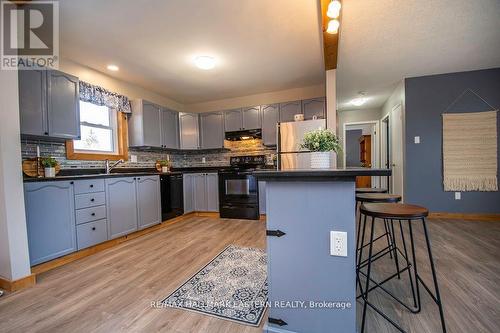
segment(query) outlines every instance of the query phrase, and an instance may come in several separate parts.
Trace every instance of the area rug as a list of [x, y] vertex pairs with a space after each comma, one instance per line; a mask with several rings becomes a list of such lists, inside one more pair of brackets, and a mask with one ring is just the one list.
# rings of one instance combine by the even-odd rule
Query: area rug
[[443, 114], [443, 182], [445, 191], [498, 191], [497, 174], [497, 111], [482, 112], [449, 114]]
[[262, 318], [267, 300], [267, 257], [265, 251], [261, 249], [239, 247], [234, 245], [230, 245], [187, 281], [162, 301], [163, 305], [189, 310], [223, 319], [258, 327]]

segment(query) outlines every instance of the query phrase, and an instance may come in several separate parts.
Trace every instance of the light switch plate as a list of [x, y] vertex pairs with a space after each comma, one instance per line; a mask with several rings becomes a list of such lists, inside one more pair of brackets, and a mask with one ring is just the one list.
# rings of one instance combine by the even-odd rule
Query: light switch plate
[[415, 136], [414, 139], [414, 143], [416, 144], [420, 144], [420, 136]]
[[455, 200], [461, 200], [461, 192], [455, 192]]
[[330, 234], [330, 255], [335, 256], [347, 257], [347, 232], [335, 231], [331, 231]]
[[130, 155], [130, 161], [133, 163], [137, 163], [137, 155]]

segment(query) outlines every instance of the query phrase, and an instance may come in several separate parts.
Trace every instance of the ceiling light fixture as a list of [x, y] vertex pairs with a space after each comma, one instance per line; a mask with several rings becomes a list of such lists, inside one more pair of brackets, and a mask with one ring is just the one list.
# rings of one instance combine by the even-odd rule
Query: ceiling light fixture
[[209, 70], [214, 68], [215, 66], [215, 60], [213, 57], [209, 56], [197, 56], [194, 60], [196, 66], [201, 69], [205, 70]]
[[327, 13], [326, 15], [331, 18], [338, 18], [340, 14], [341, 6], [342, 6], [339, 0], [334, 0], [332, 1], [331, 1], [328, 7]]
[[355, 106], [360, 106], [364, 104], [369, 99], [365, 97], [365, 93], [364, 92], [360, 92], [358, 93], [359, 97], [355, 98], [349, 102]]
[[111, 64], [107, 66], [107, 69], [111, 71], [118, 71], [119, 69], [119, 67], [113, 64]]
[[339, 25], [340, 27], [340, 23], [337, 19], [333, 19], [329, 21], [327, 30], [326, 31], [331, 34], [335, 34], [338, 33]]

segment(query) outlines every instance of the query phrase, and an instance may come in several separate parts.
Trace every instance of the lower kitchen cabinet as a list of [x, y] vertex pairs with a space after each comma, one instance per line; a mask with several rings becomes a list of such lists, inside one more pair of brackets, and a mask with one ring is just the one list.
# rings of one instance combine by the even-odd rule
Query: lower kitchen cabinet
[[188, 173], [183, 175], [183, 180], [184, 212], [186, 214], [194, 211], [194, 178], [195, 174], [190, 174]]
[[105, 184], [107, 207], [108, 231], [108, 235], [109, 239], [117, 238], [137, 230], [138, 228], [137, 202], [136, 189], [136, 177], [125, 177], [123, 178], [110, 178], [105, 180]]
[[77, 235], [77, 245], [79, 250], [98, 244], [104, 242], [108, 239], [107, 232], [107, 224], [105, 219], [100, 220], [77, 225], [76, 229]]
[[30, 261], [31, 265], [35, 265], [70, 253], [76, 251], [77, 247], [76, 241], [75, 220], [74, 193], [73, 182], [69, 181], [46, 182], [26, 183], [24, 187], [25, 191], [25, 199], [27, 226]]
[[206, 212], [219, 212], [218, 183], [218, 173], [194, 173], [192, 174], [184, 174], [184, 212], [187, 213], [195, 211]]
[[161, 210], [160, 187], [160, 181], [159, 176], [139, 176], [136, 180], [137, 206], [138, 220], [138, 229], [143, 229], [153, 225], [161, 223]]

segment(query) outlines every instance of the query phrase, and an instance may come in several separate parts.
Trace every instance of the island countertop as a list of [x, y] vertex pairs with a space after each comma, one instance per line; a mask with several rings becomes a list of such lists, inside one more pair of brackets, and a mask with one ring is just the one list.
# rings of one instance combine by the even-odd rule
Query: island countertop
[[338, 180], [353, 180], [358, 176], [391, 176], [393, 170], [389, 169], [361, 168], [342, 168], [338, 169], [305, 169], [283, 170], [263, 170], [255, 171], [254, 175], [260, 180], [265, 181], [322, 181], [329, 180], [333, 181]]

